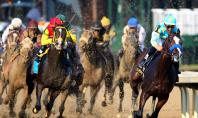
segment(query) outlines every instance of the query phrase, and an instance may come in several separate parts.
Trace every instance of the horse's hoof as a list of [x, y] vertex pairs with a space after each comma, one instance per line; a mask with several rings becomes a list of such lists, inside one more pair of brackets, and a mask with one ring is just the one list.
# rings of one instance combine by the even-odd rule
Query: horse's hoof
[[32, 109], [34, 110], [32, 110], [34, 114], [36, 114], [40, 111], [35, 108]]
[[106, 101], [103, 101], [102, 104], [103, 107], [106, 107], [107, 105]]
[[27, 118], [27, 116], [25, 112], [21, 111], [19, 114], [19, 118]]
[[16, 113], [12, 111], [13, 112], [9, 112], [9, 116], [12, 117], [16, 117]]
[[151, 118], [151, 117], [148, 112], [146, 115], [146, 118]]

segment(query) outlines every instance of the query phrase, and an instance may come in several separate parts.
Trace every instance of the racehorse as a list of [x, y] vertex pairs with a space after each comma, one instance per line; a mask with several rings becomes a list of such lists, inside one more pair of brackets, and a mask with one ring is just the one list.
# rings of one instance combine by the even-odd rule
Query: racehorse
[[95, 40], [93, 39], [93, 35], [91, 31], [87, 30], [84, 30], [80, 39], [79, 47], [80, 51], [81, 62], [83, 66], [85, 72], [83, 78], [83, 82], [81, 86], [80, 87], [80, 91], [83, 92], [82, 98], [81, 101], [82, 103], [80, 104], [84, 104], [84, 97], [88, 86], [90, 86], [90, 94], [91, 98], [90, 101], [90, 105], [88, 109], [89, 113], [92, 113], [94, 104], [95, 102], [95, 98], [97, 94], [101, 87], [101, 83], [109, 73], [106, 71], [105, 70], [106, 66], [105, 59], [102, 54], [98, 51]]
[[125, 48], [124, 49], [124, 53], [120, 59], [120, 60], [117, 65], [117, 71], [115, 73], [115, 78], [113, 86], [112, 91], [110, 98], [111, 99], [113, 103], [113, 97], [116, 87], [119, 86], [120, 92], [119, 91], [120, 102], [118, 111], [121, 112], [122, 112], [122, 104], [124, 96], [124, 81], [128, 81], [130, 76], [130, 73], [131, 67], [132, 69], [135, 62], [135, 58], [136, 59], [139, 53], [138, 52], [138, 41], [136, 37], [135, 33], [132, 32], [128, 35], [124, 35], [123, 38], [125, 38], [124, 44]]
[[[70, 60], [68, 55], [70, 44], [66, 39], [66, 28], [64, 27], [59, 26], [55, 28], [55, 35], [53, 39], [54, 43], [49, 46], [51, 47], [46, 50], [48, 50], [47, 54], [43, 56], [39, 66], [39, 71], [37, 76], [29, 74], [29, 79], [35, 79], [37, 84], [36, 85], [36, 104], [34, 108], [33, 109], [33, 113], [37, 114], [41, 109], [41, 98], [42, 92], [44, 88], [48, 88], [49, 89], [50, 97], [49, 101], [45, 105], [47, 112], [45, 116], [45, 117], [49, 117], [51, 113], [51, 110], [53, 106], [55, 100], [60, 93], [62, 91], [64, 95], [67, 95], [67, 89], [72, 85], [71, 74]], [[62, 113], [64, 109], [64, 104], [65, 100], [63, 98], [60, 108], [59, 107], [60, 113], [60, 117], [62, 117]]]
[[26, 72], [31, 58], [31, 54], [33, 49], [33, 45], [32, 41], [28, 38], [26, 38], [18, 45], [20, 45], [18, 51], [19, 49], [19, 52], [12, 55], [11, 56], [7, 61], [8, 62], [3, 64], [1, 75], [1, 81], [0, 79], [1, 86], [0, 90], [2, 96], [4, 89], [9, 82], [9, 86], [8, 93], [4, 100], [4, 103], [7, 104], [9, 103], [10, 110], [9, 115], [11, 116], [15, 116], [15, 113], [13, 109], [15, 105], [14, 100], [17, 93], [16, 92], [16, 91], [21, 89], [22, 87], [24, 90], [24, 99], [22, 103], [21, 109], [19, 113], [19, 117], [25, 117], [25, 113], [26, 105], [30, 97], [30, 92], [28, 86], [26, 82]]
[[17, 51], [19, 50], [17, 50], [20, 39], [19, 31], [15, 30], [14, 30], [10, 32], [9, 33], [7, 37], [7, 39], [5, 43], [6, 47], [4, 52], [1, 54], [1, 58], [3, 59], [3, 63], [6, 63], [7, 59], [8, 61], [9, 59], [14, 52], [19, 53]]
[[[161, 52], [156, 52], [154, 57], [152, 61], [150, 63], [145, 69], [141, 87], [142, 91], [140, 97], [139, 105], [139, 109], [138, 111], [134, 111], [133, 114], [135, 118], [142, 118], [144, 106], [147, 100], [150, 96], [153, 96], [153, 99], [158, 98], [158, 103], [157, 101], [156, 107], [154, 101], [153, 103], [153, 107], [155, 107], [153, 112], [150, 117], [147, 113], [147, 117], [157, 118], [160, 110], [167, 101], [169, 97], [170, 92], [171, 92], [178, 77], [174, 64], [175, 63], [177, 63], [182, 52], [182, 47], [179, 40], [173, 40], [172, 35], [165, 40], [165, 41], [163, 45], [163, 51]], [[136, 87], [132, 85], [134, 83], [138, 81], [137, 76], [139, 74], [132, 73], [131, 78], [131, 86], [137, 90], [138, 84], [136, 83]], [[139, 57], [143, 57], [145, 56], [141, 56]], [[145, 53], [141, 54], [144, 55]]]

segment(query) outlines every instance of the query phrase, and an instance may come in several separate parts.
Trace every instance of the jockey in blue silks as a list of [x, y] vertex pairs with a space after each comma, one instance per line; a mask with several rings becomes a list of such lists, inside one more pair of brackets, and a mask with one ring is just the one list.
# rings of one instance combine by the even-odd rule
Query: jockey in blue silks
[[[178, 38], [180, 34], [180, 30], [179, 29], [176, 25], [176, 18], [172, 15], [171, 14], [167, 15], [164, 19], [163, 22], [158, 25], [157, 25], [156, 29], [152, 32], [152, 34], [150, 42], [152, 46], [149, 50], [148, 54], [144, 57], [144, 60], [137, 66], [142, 69], [147, 63], [148, 66], [148, 61], [150, 62], [151, 60], [149, 59], [151, 56], [152, 55], [157, 51], [162, 51], [163, 47], [164, 46], [162, 46], [166, 38], [167, 38], [171, 35], [173, 34], [177, 35], [173, 37], [173, 38], [178, 45], [173, 45], [175, 46], [179, 46], [176, 48], [178, 48], [182, 49], [181, 45], [179, 45], [180, 38]], [[176, 68], [178, 74], [182, 73], [179, 70], [179, 62], [174, 64]], [[172, 51], [171, 49], [168, 50]]]

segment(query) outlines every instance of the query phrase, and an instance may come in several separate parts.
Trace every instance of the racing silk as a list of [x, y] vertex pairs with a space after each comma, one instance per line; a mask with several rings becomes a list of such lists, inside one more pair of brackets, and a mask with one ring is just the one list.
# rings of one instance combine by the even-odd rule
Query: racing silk
[[71, 39], [74, 44], [76, 44], [77, 40], [77, 38], [75, 34], [73, 34], [71, 30], [69, 31], [67, 31], [67, 35], [66, 36], [67, 39]]
[[41, 45], [45, 45], [52, 44], [52, 39], [54, 35], [54, 28], [49, 25], [48, 25], [46, 29], [44, 31], [41, 38]]
[[[146, 36], [146, 32], [144, 28], [143, 29], [143, 25], [142, 27], [139, 23], [137, 26], [137, 33], [138, 37], [137, 35], [138, 39], [138, 43], [141, 50], [142, 52], [145, 46], [144, 45], [144, 41]], [[126, 25], [123, 30], [124, 35], [128, 35], [129, 27], [130, 26]], [[125, 38], [125, 37], [122, 37], [122, 43], [124, 46]]]
[[[166, 25], [165, 27], [164, 23], [160, 23], [152, 33], [151, 41], [150, 41], [152, 46], [154, 47], [158, 45], [162, 46], [163, 43], [166, 38], [168, 38], [169, 35], [166, 29]], [[176, 25], [171, 31], [173, 34], [177, 34], [179, 31], [179, 30]]]

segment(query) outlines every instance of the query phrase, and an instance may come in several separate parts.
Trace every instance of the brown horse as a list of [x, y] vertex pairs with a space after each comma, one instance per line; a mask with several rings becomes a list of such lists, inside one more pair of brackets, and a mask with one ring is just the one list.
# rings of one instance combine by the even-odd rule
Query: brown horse
[[87, 30], [85, 30], [82, 35], [80, 41], [79, 45], [81, 61], [82, 64], [85, 72], [83, 78], [83, 82], [81, 86], [80, 87], [80, 91], [84, 92], [83, 93], [82, 99], [84, 100], [85, 93], [88, 86], [90, 86], [90, 95], [91, 93], [90, 105], [88, 109], [89, 113], [92, 113], [94, 102], [95, 104], [95, 98], [97, 94], [101, 87], [101, 83], [105, 78], [108, 74], [108, 73], [109, 72], [105, 71], [106, 65], [105, 60], [103, 56], [98, 50], [93, 38], [91, 37], [93, 36], [91, 31]]
[[[11, 31], [8, 35], [7, 40], [5, 43], [6, 47], [4, 52], [1, 55], [2, 65], [7, 65], [10, 61], [10, 57], [11, 59], [12, 55], [18, 55], [19, 51], [17, 48], [17, 46], [19, 41], [20, 35], [19, 37], [19, 32], [16, 30]], [[2, 102], [2, 95], [7, 84], [8, 84], [6, 80], [5, 82], [3, 79], [0, 79], [0, 105]], [[2, 72], [1, 74], [1, 78], [3, 78]], [[2, 70], [2, 67], [1, 68]]]
[[28, 38], [25, 38], [20, 44], [19, 53], [15, 55], [12, 55], [8, 61], [3, 65], [2, 72], [1, 85], [2, 85], [0, 90], [2, 96], [3, 91], [7, 84], [8, 82], [9, 84], [8, 94], [4, 100], [4, 104], [8, 104], [9, 100], [10, 102], [9, 106], [10, 108], [10, 116], [15, 115], [15, 113], [13, 109], [15, 104], [14, 101], [16, 93], [16, 91], [22, 88], [24, 89], [24, 99], [22, 103], [21, 109], [19, 115], [19, 117], [24, 117], [25, 115], [25, 111], [27, 102], [30, 97], [28, 86], [26, 82], [26, 73], [31, 56], [32, 48], [33, 50], [33, 45], [32, 41]]
[[124, 53], [120, 59], [119, 64], [116, 65], [118, 65], [117, 70], [115, 73], [115, 78], [112, 90], [112, 94], [110, 100], [113, 100], [113, 98], [112, 98], [114, 94], [116, 87], [119, 86], [120, 92], [119, 91], [120, 102], [118, 111], [121, 112], [122, 112], [122, 104], [124, 96], [124, 82], [129, 81], [130, 73], [131, 68], [133, 68], [133, 66], [137, 57], [139, 53], [138, 52], [138, 41], [135, 33], [133, 32], [131, 32], [131, 33], [127, 35], [123, 35], [124, 40], [125, 38], [124, 45]]
[[[177, 42], [170, 37], [166, 39], [163, 46], [163, 51], [159, 53], [160, 52], [155, 52], [158, 54], [154, 57], [153, 61], [150, 62], [149, 66], [145, 68], [144, 73], [141, 89], [142, 89], [141, 96], [140, 95], [139, 109], [138, 111], [134, 111], [134, 114], [133, 114], [135, 118], [142, 118], [143, 113], [143, 109], [145, 104], [147, 100], [150, 96], [153, 96], [154, 100], [156, 98], [158, 98], [158, 101], [154, 109], [154, 112], [150, 115], [152, 116], [147, 115], [147, 117], [157, 118], [160, 110], [167, 101], [169, 97], [169, 95], [173, 88], [175, 83], [178, 78], [178, 76], [175, 68], [174, 63], [178, 62], [182, 51], [182, 47], [179, 43], [181, 42], [177, 41]], [[138, 77], [136, 75], [132, 75], [132, 78], [131, 85], [133, 85], [134, 81], [138, 81], [133, 78], [134, 76]]]
[[77, 84], [73, 85], [74, 80], [71, 77], [72, 73], [71, 72], [71, 63], [70, 59], [69, 54], [71, 51], [71, 42], [68, 41], [70, 40], [66, 40], [66, 29], [65, 27], [58, 26], [55, 30], [54, 43], [50, 45], [50, 47], [48, 53], [41, 58], [45, 59], [40, 62], [40, 63], [38, 75], [35, 76], [33, 73], [33, 75], [29, 74], [32, 72], [29, 72], [28, 77], [30, 79], [35, 79], [37, 84], [36, 85], [36, 104], [34, 108], [33, 109], [33, 113], [37, 114], [41, 109], [41, 98], [43, 89], [48, 88], [49, 90], [49, 101], [47, 96], [45, 99], [47, 100], [47, 104], [44, 104], [47, 111], [45, 117], [49, 117], [51, 114], [51, 110], [53, 106], [54, 102], [58, 95], [62, 92], [63, 94], [61, 102], [61, 107], [60, 105], [59, 110], [60, 114], [59, 117], [62, 117], [62, 114], [64, 110], [64, 105], [67, 97], [71, 92], [71, 88]]

